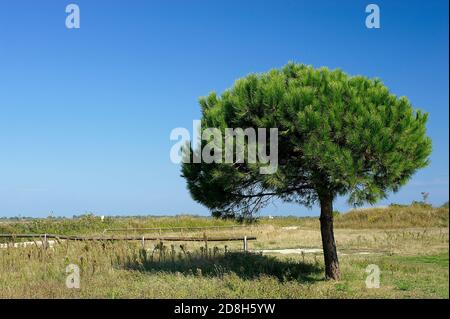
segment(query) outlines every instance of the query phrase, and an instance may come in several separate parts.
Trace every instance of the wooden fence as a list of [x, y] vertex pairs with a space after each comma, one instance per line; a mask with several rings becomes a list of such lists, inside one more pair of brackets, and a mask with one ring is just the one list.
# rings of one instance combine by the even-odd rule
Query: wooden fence
[[205, 234], [201, 237], [177, 237], [155, 236], [127, 236], [123, 237], [105, 236], [74, 236], [50, 234], [0, 234], [0, 238], [10, 239], [14, 240], [19, 239], [30, 239], [41, 238], [44, 247], [48, 247], [48, 239], [54, 239], [58, 242], [63, 240], [72, 241], [140, 241], [145, 248], [145, 241], [175, 241], [182, 242], [186, 241], [205, 242], [205, 246], [209, 242], [218, 242], [239, 241], [243, 241], [243, 250], [247, 252], [248, 246], [248, 241], [252, 240], [256, 240], [256, 237], [241, 236], [231, 237], [209, 237]]
[[223, 225], [217, 226], [195, 226], [173, 227], [155, 227], [149, 228], [145, 227], [133, 228], [112, 228], [104, 229], [103, 233], [112, 232], [140, 232], [144, 231], [148, 232], [154, 231], [160, 233], [170, 231], [174, 232], [178, 231], [182, 232], [184, 230], [197, 230], [202, 231], [211, 229], [215, 230], [220, 229], [218, 230], [225, 229], [239, 229], [253, 227], [253, 225]]

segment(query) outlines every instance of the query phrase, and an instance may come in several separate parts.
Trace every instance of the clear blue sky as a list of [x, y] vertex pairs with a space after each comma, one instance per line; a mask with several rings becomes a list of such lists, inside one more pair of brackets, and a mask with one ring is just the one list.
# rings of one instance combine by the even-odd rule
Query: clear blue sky
[[[393, 202], [406, 203], [420, 199], [420, 191], [430, 191], [430, 201], [437, 205], [448, 200], [449, 163], [448, 36], [448, 1], [258, 1], [254, 0], [126, 1], [1, 0], [0, 8], [0, 216], [47, 216], [52, 211], [57, 215], [70, 216], [88, 211], [100, 214], [172, 214], [183, 213], [208, 214], [207, 209], [194, 202], [188, 194], [178, 166], [170, 162], [169, 151], [174, 142], [168, 137], [174, 127], [191, 127], [192, 120], [201, 118], [197, 98], [214, 90], [220, 92], [232, 85], [234, 80], [251, 72], [258, 72], [281, 66], [291, 60], [317, 66], [338, 67], [349, 73], [381, 78], [394, 94], [407, 96], [415, 106], [429, 112], [428, 134], [432, 137], [434, 147], [430, 166], [416, 174], [409, 184], [380, 204]], [[264, 210], [264, 214], [280, 214], [316, 215], [319, 210], [278, 203]], [[71, 2], [79, 4], [81, 12], [81, 28], [73, 31], [65, 28], [65, 6]], [[365, 5], [377, 3], [381, 10], [381, 29], [366, 29], [365, 24]], [[343, 198], [334, 203], [338, 210], [348, 209]]]

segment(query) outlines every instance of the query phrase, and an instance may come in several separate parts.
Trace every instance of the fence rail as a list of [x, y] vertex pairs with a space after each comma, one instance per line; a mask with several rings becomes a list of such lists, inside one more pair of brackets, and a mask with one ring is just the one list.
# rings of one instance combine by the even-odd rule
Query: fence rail
[[157, 231], [161, 233], [163, 231], [172, 231], [193, 230], [197, 230], [220, 229], [228, 229], [243, 228], [254, 227], [251, 225], [228, 225], [224, 226], [195, 226], [173, 227], [154, 227], [148, 228], [144, 227], [138, 228], [114, 228], [104, 229], [103, 233], [110, 232], [122, 232], [143, 231]]
[[13, 239], [30, 239], [39, 238], [43, 239], [44, 246], [47, 246], [48, 239], [75, 241], [140, 241], [145, 248], [145, 241], [177, 241], [181, 242], [183, 241], [206, 242], [204, 243], [213, 242], [238, 241], [242, 241], [244, 250], [246, 251], [248, 247], [248, 241], [252, 240], [256, 240], [256, 237], [251, 236], [229, 237], [216, 237], [218, 236], [211, 237], [207, 237], [205, 233], [203, 237], [178, 237], [156, 236], [130, 236], [120, 237], [108, 236], [110, 237], [102, 236], [72, 236], [52, 234], [0, 234], [0, 238]]

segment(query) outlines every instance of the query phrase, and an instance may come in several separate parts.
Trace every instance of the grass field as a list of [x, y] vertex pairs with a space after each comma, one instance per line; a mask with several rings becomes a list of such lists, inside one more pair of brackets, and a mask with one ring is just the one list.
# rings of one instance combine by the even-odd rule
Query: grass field
[[[34, 246], [0, 249], [0, 298], [449, 298], [449, 273], [448, 250], [449, 244], [448, 209], [414, 205], [414, 206], [354, 211], [336, 216], [335, 234], [343, 276], [340, 282], [324, 281], [322, 253], [283, 254], [272, 252], [259, 253], [254, 251], [262, 250], [296, 248], [321, 248], [318, 218], [301, 218], [289, 217], [259, 220], [256, 224], [243, 228], [206, 230], [207, 235], [255, 235], [258, 241], [250, 242], [251, 253], [242, 253], [242, 243], [211, 243], [206, 251], [202, 243], [164, 242], [147, 242], [145, 251], [138, 242], [63, 242], [48, 249]], [[216, 220], [211, 218], [182, 216], [174, 217], [106, 218], [103, 222], [97, 217], [88, 215], [78, 219], [44, 219], [28, 221], [5, 221], [0, 223], [0, 233], [102, 234], [105, 228], [222, 226], [235, 224], [231, 221]], [[66, 267], [70, 264], [79, 265], [81, 272], [81, 289], [66, 288]], [[366, 266], [376, 264], [381, 271], [380, 288], [366, 288]], [[203, 231], [178, 230], [177, 232], [164, 231], [166, 236], [182, 233], [187, 236], [203, 235]], [[115, 232], [116, 236], [137, 232]]]

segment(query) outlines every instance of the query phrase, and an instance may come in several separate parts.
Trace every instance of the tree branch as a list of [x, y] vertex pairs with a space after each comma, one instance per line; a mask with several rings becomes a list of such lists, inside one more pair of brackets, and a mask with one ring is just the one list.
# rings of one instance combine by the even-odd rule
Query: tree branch
[[269, 196], [275, 196], [293, 192], [303, 190], [313, 190], [313, 188], [309, 186], [302, 186], [300, 187], [293, 188], [291, 189], [287, 189], [283, 191], [266, 193], [250, 194], [242, 194], [230, 193], [234, 196], [244, 198], [251, 198]]

